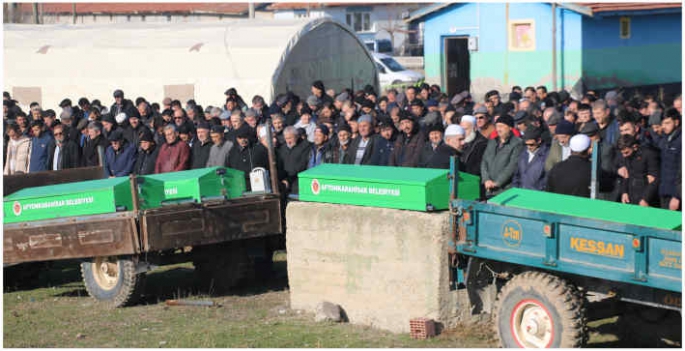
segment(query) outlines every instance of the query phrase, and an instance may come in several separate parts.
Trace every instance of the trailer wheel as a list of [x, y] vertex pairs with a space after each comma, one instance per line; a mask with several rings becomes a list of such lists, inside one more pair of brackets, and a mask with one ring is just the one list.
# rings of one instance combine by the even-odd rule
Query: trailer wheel
[[502, 289], [495, 304], [495, 331], [502, 347], [549, 348], [569, 348], [582, 347], [586, 341], [586, 322], [584, 304], [584, 299], [574, 287], [564, 280], [550, 274], [539, 272], [525, 272], [511, 279]]
[[142, 291], [145, 274], [136, 274], [136, 266], [134, 261], [129, 258], [107, 257], [98, 257], [89, 262], [82, 262], [81, 267], [82, 275], [85, 286], [90, 296], [94, 298], [99, 302], [113, 308], [126, 306], [134, 303]]

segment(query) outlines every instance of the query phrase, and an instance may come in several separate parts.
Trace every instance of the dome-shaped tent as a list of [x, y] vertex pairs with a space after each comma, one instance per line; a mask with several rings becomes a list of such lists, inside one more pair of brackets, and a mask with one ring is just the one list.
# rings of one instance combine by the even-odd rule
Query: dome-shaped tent
[[349, 28], [329, 18], [310, 20], [237, 20], [213, 23], [138, 23], [95, 25], [4, 25], [4, 87], [25, 106], [32, 100], [40, 100], [45, 108], [55, 108], [63, 98], [77, 99], [82, 96], [101, 99], [104, 105], [113, 102], [112, 91], [122, 89], [130, 100], [142, 96], [152, 101], [160, 101], [167, 95], [181, 99], [192, 97], [204, 105], [222, 105], [225, 99], [223, 92], [231, 86], [247, 101], [255, 95], [262, 95], [269, 103], [276, 94], [292, 91], [303, 98], [311, 94], [311, 83], [319, 78], [328, 87], [338, 91], [346, 87], [360, 89], [367, 84], [378, 87], [377, 70], [372, 58], [364, 46]]

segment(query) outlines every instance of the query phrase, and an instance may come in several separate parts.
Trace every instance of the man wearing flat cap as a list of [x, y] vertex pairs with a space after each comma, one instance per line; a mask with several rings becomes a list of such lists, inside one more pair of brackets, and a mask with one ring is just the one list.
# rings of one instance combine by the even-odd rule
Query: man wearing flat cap
[[347, 161], [349, 164], [364, 165], [376, 165], [378, 162], [378, 136], [374, 134], [373, 121], [371, 115], [363, 114], [357, 121], [359, 135], [350, 142], [350, 145], [347, 151], [348, 155]]
[[133, 172], [137, 155], [137, 146], [128, 142], [124, 137], [122, 130], [116, 130], [109, 135], [108, 140], [110, 144], [105, 153], [105, 162], [104, 169], [106, 177], [110, 178], [128, 176]]
[[125, 139], [130, 143], [134, 145], [139, 145], [139, 135], [143, 129], [147, 129], [141, 122], [140, 113], [137, 108], [132, 108], [127, 111], [128, 121], [127, 125], [122, 128], [122, 131]]
[[140, 147], [134, 169], [134, 173], [138, 175], [145, 175], [154, 174], [154, 170], [159, 151], [159, 147], [155, 143], [153, 132], [146, 128], [140, 132], [139, 138], [139, 145]]
[[79, 120], [83, 116], [83, 112], [78, 106], [74, 106], [73, 107], [72, 102], [69, 98], [66, 98], [62, 100], [58, 106], [61, 108], [63, 113], [65, 112], [71, 117], [73, 116], [75, 120]]
[[488, 144], [484, 153], [481, 165], [481, 180], [485, 188], [487, 198], [494, 196], [509, 188], [514, 174], [516, 170], [518, 157], [523, 147], [522, 140], [511, 133], [515, 122], [511, 116], [504, 114], [497, 119], [495, 126], [497, 134], [497, 138], [489, 140]]
[[253, 136], [251, 130], [247, 129], [241, 129], [236, 134], [236, 142], [229, 152], [227, 160], [227, 167], [242, 171], [245, 178], [247, 191], [251, 190], [249, 174], [252, 170], [259, 167], [269, 170], [268, 155], [263, 148], [255, 148], [253, 141]]
[[428, 164], [431, 159], [437, 152], [439, 146], [443, 144], [444, 128], [441, 122], [440, 124], [434, 124], [427, 127], [428, 137], [428, 142], [426, 142], [423, 148], [419, 157], [419, 167], [426, 168]]
[[211, 128], [210, 124], [205, 121], [199, 123], [196, 129], [197, 135], [197, 140], [193, 144], [191, 148], [191, 161], [191, 169], [195, 169], [207, 167], [206, 166], [212, 144], [210, 136], [210, 132]]
[[477, 107], [473, 110], [473, 115], [476, 119], [477, 126], [478, 130], [486, 139], [490, 139], [490, 136], [495, 132], [495, 128], [492, 122], [492, 117], [489, 115], [488, 110], [485, 106], [482, 105]]
[[568, 159], [557, 164], [550, 170], [547, 182], [547, 191], [556, 193], [590, 198], [591, 172], [591, 163], [589, 159], [589, 150], [591, 142], [589, 137], [583, 134], [579, 134], [572, 137], [569, 142], [571, 153]]
[[424, 103], [419, 99], [414, 99], [409, 105], [410, 107], [410, 111], [413, 116], [413, 119], [418, 122], [421, 126], [421, 122], [424, 116], [426, 115]]
[[444, 131], [444, 142], [438, 146], [435, 153], [428, 162], [426, 166], [428, 168], [449, 169], [450, 165], [450, 159], [452, 156], [456, 156], [457, 166], [460, 171], [464, 170], [464, 166], [460, 159], [461, 154], [464, 148], [465, 132], [459, 125], [451, 124]]
[[401, 132], [396, 141], [394, 149], [389, 162], [389, 166], [412, 167], [418, 167], [419, 156], [424, 146], [426, 138], [424, 133], [420, 129], [417, 123], [410, 114], [402, 112], [400, 115], [400, 126]]
[[210, 131], [210, 137], [212, 141], [212, 146], [211, 146], [209, 155], [207, 160], [206, 167], [225, 166], [228, 162], [228, 156], [231, 149], [233, 148], [234, 144], [233, 142], [224, 138], [223, 128], [219, 126], [213, 126]]
[[113, 94], [115, 101], [110, 107], [109, 112], [112, 116], [116, 116], [120, 113], [125, 112], [129, 109], [134, 107], [132, 101], [124, 98], [124, 92], [120, 89], [116, 89]]
[[513, 187], [543, 191], [546, 187], [547, 173], [544, 167], [549, 147], [541, 141], [542, 133], [540, 129], [534, 127], [527, 130], [522, 139], [525, 146], [522, 150], [518, 160], [518, 165], [513, 177], [512, 182]]
[[575, 128], [574, 124], [564, 119], [558, 122], [554, 130], [555, 131], [545, 164], [546, 171], [549, 172], [555, 164], [565, 160], [570, 156], [571, 152], [569, 145], [570, 138], [575, 134]]

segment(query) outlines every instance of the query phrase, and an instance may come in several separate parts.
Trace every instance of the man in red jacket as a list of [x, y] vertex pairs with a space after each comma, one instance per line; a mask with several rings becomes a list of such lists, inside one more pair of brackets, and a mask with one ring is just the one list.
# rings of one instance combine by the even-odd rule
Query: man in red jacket
[[180, 141], [178, 132], [173, 124], [168, 124], [164, 129], [164, 135], [167, 142], [161, 146], [155, 165], [155, 173], [162, 173], [180, 171], [189, 169], [190, 159], [190, 149], [187, 143]]

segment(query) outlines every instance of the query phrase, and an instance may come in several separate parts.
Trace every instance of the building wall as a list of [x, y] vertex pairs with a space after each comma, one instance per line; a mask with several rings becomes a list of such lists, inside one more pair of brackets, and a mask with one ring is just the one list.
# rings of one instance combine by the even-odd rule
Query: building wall
[[[99, 14], [95, 15], [90, 14], [86, 15], [77, 15], [76, 24], [118, 23], [137, 22], [212, 22], [221, 20], [228, 21], [238, 18], [245, 18], [248, 16], [206, 14], [200, 15], [194, 14], [182, 15], [178, 14], [170, 15], [119, 15]], [[46, 13], [42, 15], [43, 24], [73, 24], [73, 16], [70, 14], [54, 14]], [[266, 18], [273, 18], [273, 12], [255, 11], [255, 18], [259, 19]], [[33, 23], [33, 17], [30, 15], [24, 15], [19, 19], [19, 23]]]
[[[491, 89], [498, 89], [502, 92], [510, 92], [511, 86], [546, 85], [549, 89], [553, 89], [552, 70], [552, 32], [551, 5], [538, 3], [509, 3], [509, 20], [533, 19], [535, 23], [535, 51], [509, 51], [508, 44], [506, 5], [502, 3], [468, 3], [453, 6], [425, 17], [424, 52], [426, 79], [429, 83], [445, 84], [444, 77], [444, 38], [464, 36], [478, 38], [478, 50], [470, 52], [471, 92], [477, 100], [481, 100], [484, 93]], [[564, 9], [558, 8], [556, 13], [557, 17], [557, 75], [558, 89], [565, 88], [570, 90], [577, 85], [581, 75], [581, 38], [580, 34], [581, 18], [579, 14]]]
[[[390, 39], [390, 33], [385, 29], [406, 29], [407, 27], [402, 20], [401, 16], [404, 11], [412, 11], [417, 9], [417, 5], [390, 4], [382, 6], [363, 6], [333, 7], [317, 9], [311, 9], [309, 13], [309, 18], [316, 18], [325, 16], [329, 16], [342, 23], [346, 24], [346, 15], [348, 11], [355, 11], [355, 9], [362, 11], [368, 10], [370, 14], [371, 27], [369, 31], [356, 33], [362, 40], [385, 39]], [[305, 16], [306, 10], [285, 10], [285, 11], [274, 11], [274, 19], [292, 19]], [[394, 35], [394, 47], [396, 52], [399, 51], [407, 38], [407, 34], [395, 32]]]
[[620, 39], [620, 16], [583, 18], [583, 74], [587, 87], [594, 89], [611, 88], [617, 86], [635, 86], [682, 82], [682, 23], [681, 12], [671, 14], [629, 15], [631, 26], [630, 39]]

